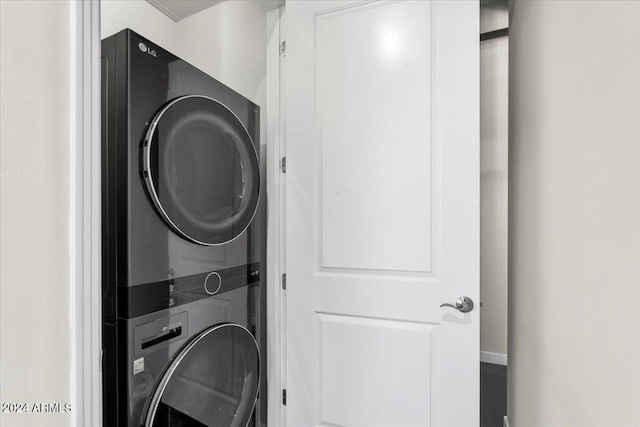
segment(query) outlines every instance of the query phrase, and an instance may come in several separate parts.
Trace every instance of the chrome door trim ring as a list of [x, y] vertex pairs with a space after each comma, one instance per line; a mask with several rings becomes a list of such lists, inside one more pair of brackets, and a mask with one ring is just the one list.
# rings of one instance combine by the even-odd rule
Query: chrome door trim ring
[[[219, 246], [224, 245], [233, 241], [242, 235], [252, 223], [258, 210], [262, 191], [262, 185], [259, 167], [260, 163], [255, 144], [244, 124], [232, 110], [216, 99], [203, 95], [185, 95], [176, 98], [164, 106], [154, 117], [147, 131], [143, 140], [143, 149], [142, 160], [143, 178], [151, 196], [154, 205], [160, 211], [163, 218], [168, 221], [172, 229], [184, 238], [194, 243], [206, 246]], [[181, 230], [171, 219], [162, 206], [153, 183], [150, 162], [150, 152], [154, 133], [160, 120], [167, 110], [175, 104], [181, 101], [190, 98], [195, 98], [206, 99], [215, 102], [232, 114], [240, 124], [245, 132], [251, 143], [258, 168], [257, 172], [258, 184], [258, 193], [256, 206], [250, 220], [241, 232], [231, 239], [220, 243], [209, 243], [200, 241], [190, 236]]]
[[[241, 325], [233, 323], [226, 323], [210, 327], [202, 332], [181, 350], [162, 376], [161, 380], [155, 389], [145, 416], [145, 427], [153, 427], [153, 422], [162, 396], [167, 385], [173, 374], [183, 359], [196, 344], [206, 336], [215, 331], [227, 327], [240, 328], [247, 332], [252, 339], [256, 348], [258, 357], [258, 381], [257, 388], [258, 392], [252, 406], [251, 412], [253, 413], [256, 405], [261, 383], [261, 360], [260, 349], [254, 336], [247, 328]], [[251, 416], [246, 425], [251, 421]]]

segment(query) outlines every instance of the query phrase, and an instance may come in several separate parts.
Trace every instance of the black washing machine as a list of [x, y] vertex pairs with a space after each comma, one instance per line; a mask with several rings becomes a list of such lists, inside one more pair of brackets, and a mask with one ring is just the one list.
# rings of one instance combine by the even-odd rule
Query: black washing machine
[[124, 30], [102, 41], [103, 249], [103, 418], [105, 427], [177, 427], [181, 426], [238, 427], [266, 425], [266, 293], [264, 264], [266, 222], [263, 171], [260, 162], [259, 107], [215, 79], [130, 30]]

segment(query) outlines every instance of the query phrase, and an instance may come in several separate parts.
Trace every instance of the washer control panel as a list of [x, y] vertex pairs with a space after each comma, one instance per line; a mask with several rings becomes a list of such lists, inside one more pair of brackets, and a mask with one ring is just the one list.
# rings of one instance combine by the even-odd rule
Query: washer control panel
[[216, 272], [210, 272], [206, 277], [204, 281], [204, 288], [206, 292], [210, 295], [214, 295], [220, 290], [222, 282], [221, 275]]

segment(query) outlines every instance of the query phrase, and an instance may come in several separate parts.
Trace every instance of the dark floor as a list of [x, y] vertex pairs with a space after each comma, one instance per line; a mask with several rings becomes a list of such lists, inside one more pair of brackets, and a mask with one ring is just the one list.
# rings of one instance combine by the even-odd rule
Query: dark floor
[[503, 427], [503, 419], [506, 414], [507, 398], [507, 367], [499, 365], [485, 363], [481, 363], [480, 372], [480, 413], [481, 417], [480, 427]]

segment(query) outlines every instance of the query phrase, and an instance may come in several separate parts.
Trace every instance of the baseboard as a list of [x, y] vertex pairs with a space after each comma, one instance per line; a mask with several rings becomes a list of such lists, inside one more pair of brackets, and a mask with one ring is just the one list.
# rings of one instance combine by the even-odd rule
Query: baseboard
[[510, 427], [509, 422], [507, 416], [504, 416], [504, 418], [503, 427]]
[[480, 362], [494, 364], [498, 365], [507, 366], [508, 358], [506, 354], [493, 353], [489, 352], [480, 352]]

